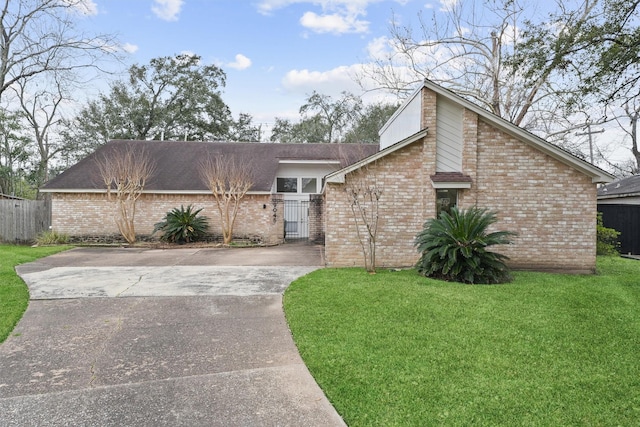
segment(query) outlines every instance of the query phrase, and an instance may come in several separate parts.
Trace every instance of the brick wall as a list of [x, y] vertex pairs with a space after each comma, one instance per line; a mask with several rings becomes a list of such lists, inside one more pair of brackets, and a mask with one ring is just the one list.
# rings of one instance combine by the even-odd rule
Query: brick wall
[[308, 219], [308, 227], [309, 241], [319, 244], [324, 244], [325, 239], [324, 220], [324, 197], [320, 194], [311, 194], [309, 198]]
[[[478, 119], [474, 112], [466, 110], [464, 114], [463, 172], [473, 178], [472, 189], [459, 190], [458, 207], [465, 208], [476, 206], [497, 211], [499, 222], [495, 229], [515, 231], [519, 234], [513, 245], [496, 248], [509, 257], [513, 268], [590, 273], [595, 267], [595, 233], [596, 187], [587, 176]], [[380, 202], [380, 218], [377, 249], [377, 266], [382, 267], [412, 266], [419, 257], [412, 241], [427, 219], [435, 216], [435, 192], [428, 177], [435, 172], [435, 110], [436, 95], [425, 88], [423, 95], [423, 125], [429, 129], [427, 137], [379, 160], [364, 171], [384, 190]], [[325, 251], [327, 266], [364, 266], [363, 255], [356, 231], [354, 219], [344, 189], [359, 178], [360, 171], [346, 176], [346, 184], [328, 184], [326, 192], [326, 228]]]
[[[73, 236], [118, 234], [114, 219], [115, 202], [107, 200], [106, 194], [78, 193], [54, 193], [52, 199], [52, 229]], [[284, 222], [282, 197], [277, 195], [247, 195], [241, 202], [234, 229], [234, 236], [241, 238], [259, 238], [264, 244], [278, 244], [283, 242], [284, 234]], [[208, 217], [209, 231], [213, 234], [221, 234], [219, 215], [213, 195], [191, 195], [143, 194], [138, 201], [135, 221], [136, 235], [150, 235], [155, 223], [162, 221], [167, 212], [177, 207], [192, 205], [195, 209], [203, 208], [200, 214]]]
[[[379, 231], [377, 235], [377, 266], [409, 266], [415, 263], [415, 250], [412, 243], [416, 233], [420, 228], [425, 219], [422, 197], [415, 197], [423, 192], [424, 184], [421, 170], [422, 146], [421, 142], [416, 142], [405, 148], [387, 156], [381, 161], [367, 166], [365, 179], [369, 185], [374, 183], [382, 189], [379, 206]], [[364, 257], [361, 245], [356, 232], [354, 215], [345, 188], [354, 183], [363, 176], [361, 171], [347, 176], [346, 184], [328, 184], [326, 189], [325, 240], [325, 253], [327, 266], [364, 266]], [[361, 235], [365, 237], [366, 231], [361, 227]]]
[[550, 269], [587, 272], [594, 270], [596, 257], [596, 230], [595, 226], [596, 204], [596, 187], [587, 176], [549, 156], [497, 130], [484, 122], [479, 121], [478, 128], [477, 178], [473, 189], [478, 207], [485, 207], [497, 211], [499, 220], [496, 228], [518, 232], [519, 236], [515, 240], [515, 244], [500, 248], [500, 251], [511, 258], [510, 263], [516, 268]]

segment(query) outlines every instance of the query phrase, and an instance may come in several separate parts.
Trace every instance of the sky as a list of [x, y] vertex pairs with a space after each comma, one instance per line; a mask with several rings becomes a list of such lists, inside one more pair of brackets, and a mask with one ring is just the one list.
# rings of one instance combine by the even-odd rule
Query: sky
[[[147, 64], [151, 58], [189, 52], [199, 55], [205, 64], [214, 64], [225, 70], [227, 83], [222, 96], [236, 118], [240, 112], [251, 114], [255, 123], [273, 123], [275, 117], [299, 119], [298, 109], [313, 91], [337, 97], [343, 90], [362, 95], [362, 89], [353, 78], [360, 66], [370, 60], [371, 55], [389, 35], [390, 19], [414, 19], [420, 11], [440, 9], [442, 0], [366, 0], [86, 0], [86, 12], [80, 25], [93, 32], [116, 34], [126, 57], [126, 64]], [[369, 101], [378, 100], [382, 95], [366, 95]]]
[[[204, 64], [215, 64], [226, 72], [226, 85], [221, 95], [236, 119], [240, 113], [251, 114], [253, 122], [268, 133], [276, 117], [298, 120], [300, 116], [298, 110], [313, 91], [337, 98], [343, 90], [362, 96], [365, 103], [379, 100], [397, 101], [393, 96], [378, 91], [363, 93], [355, 78], [359, 71], [388, 48], [391, 20], [402, 26], [409, 25], [417, 26], [418, 14], [423, 13], [425, 17], [444, 15], [444, 10], [460, 0], [81, 0], [84, 7], [78, 25], [91, 33], [115, 34], [126, 59], [120, 70], [124, 73], [131, 64], [147, 65], [152, 58], [190, 52], [200, 56]], [[107, 92], [109, 88], [104, 80], [91, 85], [92, 89], [83, 93], [86, 99], [94, 98], [100, 91]], [[536, 3], [528, 9], [539, 12], [542, 4]]]

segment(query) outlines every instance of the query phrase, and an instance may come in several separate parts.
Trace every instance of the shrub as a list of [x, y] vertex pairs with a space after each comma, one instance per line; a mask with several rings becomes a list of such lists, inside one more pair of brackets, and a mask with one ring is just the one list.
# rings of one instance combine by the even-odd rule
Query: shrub
[[474, 208], [465, 211], [453, 208], [450, 213], [442, 212], [438, 219], [431, 219], [426, 222], [422, 231], [417, 235], [414, 243], [421, 255], [416, 267], [419, 273], [423, 275], [440, 279], [465, 283], [504, 283], [511, 280], [510, 272], [504, 261], [509, 258], [501, 254], [486, 250], [490, 246], [511, 243], [511, 237], [516, 234], [508, 231], [487, 232], [488, 227], [497, 221], [496, 215], [484, 209]]
[[49, 245], [66, 244], [69, 242], [69, 236], [63, 233], [59, 233], [54, 230], [50, 230], [40, 233], [36, 238], [36, 244], [41, 246], [45, 245]]
[[602, 214], [600, 211], [597, 215], [597, 255], [619, 255], [619, 245], [618, 238], [621, 233], [612, 228], [608, 228], [603, 225]]
[[182, 206], [167, 213], [164, 220], [155, 224], [153, 234], [159, 231], [164, 232], [160, 240], [176, 243], [186, 243], [196, 241], [205, 235], [208, 227], [207, 218], [204, 216], [197, 216], [203, 209], [193, 210], [190, 204], [186, 209]]

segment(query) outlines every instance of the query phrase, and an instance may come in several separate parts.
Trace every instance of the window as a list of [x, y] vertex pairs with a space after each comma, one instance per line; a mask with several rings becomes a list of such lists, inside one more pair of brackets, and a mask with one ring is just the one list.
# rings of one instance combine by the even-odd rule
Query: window
[[457, 189], [436, 189], [436, 209], [437, 217], [439, 217], [441, 212], [450, 212], [452, 208], [457, 205]]
[[317, 182], [316, 178], [302, 178], [301, 181], [302, 193], [316, 193], [317, 191]]
[[277, 185], [276, 185], [278, 193], [297, 193], [297, 178], [277, 178]]

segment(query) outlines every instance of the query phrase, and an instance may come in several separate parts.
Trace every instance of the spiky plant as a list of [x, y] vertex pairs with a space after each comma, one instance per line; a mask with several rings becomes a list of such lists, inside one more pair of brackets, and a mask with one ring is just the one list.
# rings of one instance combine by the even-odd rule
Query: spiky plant
[[487, 250], [491, 246], [508, 244], [512, 243], [511, 238], [517, 234], [507, 231], [500, 231], [488, 233], [488, 228], [497, 221], [495, 213], [475, 207], [467, 210], [460, 210], [453, 208], [450, 213], [442, 212], [439, 218], [429, 220], [424, 224], [424, 228], [416, 237], [414, 244], [421, 255], [416, 267], [419, 273], [425, 276], [456, 282], [485, 284], [504, 283], [511, 280], [510, 272], [504, 261], [509, 258], [501, 254]]
[[155, 224], [153, 234], [159, 231], [163, 232], [160, 240], [177, 243], [186, 243], [196, 241], [206, 234], [208, 226], [207, 217], [198, 215], [203, 209], [193, 210], [190, 204], [186, 209], [182, 206], [174, 209], [167, 213], [164, 220]]

